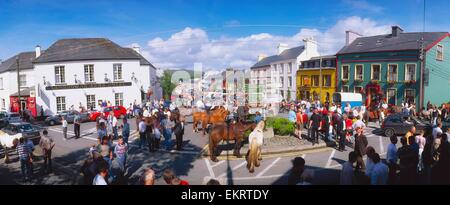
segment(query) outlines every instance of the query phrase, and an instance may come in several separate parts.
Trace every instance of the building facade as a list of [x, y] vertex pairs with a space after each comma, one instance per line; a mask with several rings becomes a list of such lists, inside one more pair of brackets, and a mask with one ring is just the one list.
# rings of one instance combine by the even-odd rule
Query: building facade
[[258, 61], [255, 65], [251, 67], [250, 79], [250, 83], [263, 88], [261, 89], [267, 90], [267, 88], [276, 88], [275, 93], [281, 96], [282, 99], [287, 100], [295, 100], [296, 96], [296, 73], [302, 61], [308, 60], [312, 57], [320, 55], [317, 49], [317, 43], [312, 39], [304, 39], [304, 46], [301, 46], [288, 49], [286, 44], [280, 44], [278, 47], [278, 53], [279, 54], [267, 57], [259, 56]]
[[[443, 44], [449, 43], [443, 37], [449, 34], [445, 32], [405, 33], [399, 26], [393, 26], [391, 34], [367, 37], [361, 37], [356, 39], [337, 53], [337, 91], [342, 92], [349, 92], [362, 93], [366, 106], [374, 106], [384, 99], [390, 105], [399, 105], [403, 102], [413, 103], [417, 103], [417, 109], [429, 100], [435, 103], [440, 103], [449, 100], [447, 96], [442, 97], [431, 92], [430, 89], [441, 87], [448, 88], [449, 84], [449, 75], [442, 77], [448, 80], [437, 81], [435, 84], [429, 82], [437, 76], [431, 77], [432, 72], [435, 76], [438, 71], [432, 71], [428, 68], [433, 67], [441, 71], [450, 69], [444, 58], [442, 61], [436, 61], [436, 50], [439, 42]], [[421, 51], [422, 44], [426, 55], [424, 66], [422, 70]], [[426, 74], [428, 72], [427, 76], [421, 76]]]
[[336, 89], [336, 83], [335, 79], [336, 75], [336, 56], [321, 56], [319, 57], [314, 57], [307, 61], [302, 62], [296, 76], [297, 92], [297, 99], [300, 100], [304, 99], [307, 100], [315, 100], [320, 99], [321, 102], [331, 102], [332, 96]]
[[[157, 84], [155, 67], [140, 55], [139, 48], [124, 48], [107, 39], [101, 38], [84, 38], [80, 39], [65, 39], [59, 40], [53, 44], [45, 51], [41, 51], [40, 47], [36, 47], [36, 52], [29, 52], [26, 58], [29, 64], [23, 62], [19, 65], [27, 66], [20, 70], [21, 100], [17, 100], [17, 84], [15, 84], [17, 77], [8, 79], [8, 89], [2, 90], [1, 99], [10, 99], [10, 106], [4, 110], [17, 112], [20, 105], [20, 110], [30, 110], [34, 116], [55, 114], [59, 112], [73, 108], [77, 109], [81, 106], [89, 110], [94, 110], [98, 108], [101, 101], [109, 102], [113, 105], [122, 105], [126, 107], [135, 101], [140, 103], [151, 98], [149, 94], [155, 92]], [[17, 76], [13, 70], [0, 73], [0, 82], [3, 75]]]

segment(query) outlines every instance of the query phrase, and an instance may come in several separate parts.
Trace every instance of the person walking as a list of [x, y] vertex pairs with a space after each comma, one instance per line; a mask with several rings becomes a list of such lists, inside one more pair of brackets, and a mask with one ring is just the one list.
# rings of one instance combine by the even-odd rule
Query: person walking
[[397, 173], [396, 172], [398, 168], [398, 163], [397, 165], [398, 158], [397, 153], [397, 149], [396, 145], [398, 141], [397, 136], [391, 136], [390, 139], [391, 143], [388, 145], [387, 152], [386, 161], [388, 165], [389, 169], [389, 175], [388, 184], [391, 185], [395, 185], [397, 176], [396, 178]]
[[74, 118], [74, 129], [75, 137], [76, 139], [80, 138], [81, 121], [81, 116], [80, 118], [79, 113], [77, 113]]
[[386, 165], [382, 162], [378, 153], [374, 153], [372, 156], [373, 163], [374, 163], [372, 172], [370, 173], [371, 185], [387, 185], [389, 173], [389, 169], [387, 165]]
[[342, 169], [340, 175], [340, 185], [353, 185], [355, 180], [355, 178], [354, 171], [355, 173], [354, 166], [353, 166], [356, 161], [357, 157], [354, 151], [353, 151], [349, 153], [348, 157], [348, 161], [347, 161], [343, 164]]
[[46, 130], [44, 130], [39, 143], [40, 148], [43, 150], [43, 154], [44, 162], [43, 167], [44, 172], [49, 173], [53, 172], [52, 171], [52, 163], [51, 156], [53, 147], [54, 149], [55, 144], [52, 138], [48, 136], [48, 131]]
[[119, 136], [118, 139], [118, 143], [114, 148], [114, 153], [116, 157], [115, 159], [118, 161], [121, 171], [124, 172], [126, 167], [126, 162], [128, 149], [128, 145], [125, 141], [123, 136]]
[[183, 139], [184, 131], [184, 126], [181, 120], [182, 119], [176, 119], [175, 122], [175, 124], [172, 130], [176, 137], [176, 149], [180, 151], [182, 148]]
[[121, 133], [123, 137], [124, 142], [127, 144], [129, 143], [130, 130], [130, 124], [128, 123], [128, 119], [126, 118], [124, 118], [122, 123], [123, 123], [121, 127], [122, 131], [122, 133]]
[[143, 118], [139, 118], [140, 121], [138, 125], [138, 128], [140, 139], [139, 147], [141, 150], [146, 141], [146, 127], [147, 129], [145, 122]]
[[302, 130], [304, 121], [303, 120], [303, 115], [302, 110], [300, 106], [299, 105], [297, 109], [296, 120], [296, 134], [300, 140], [301, 138], [302, 140]]
[[[339, 151], [344, 152], [342, 151], [346, 151], [345, 147], [346, 135], [346, 125], [345, 121], [347, 117], [347, 115], [343, 114], [345, 115], [341, 118], [342, 117], [337, 117], [335, 126], [337, 137], [339, 137]], [[336, 110], [337, 115], [341, 115], [337, 113], [337, 111]]]
[[33, 161], [32, 162], [31, 149], [30, 151], [25, 141], [25, 138], [21, 137], [23, 138], [20, 138], [18, 143], [19, 143], [16, 148], [16, 150], [18, 154], [21, 168], [22, 175], [25, 182], [31, 180], [32, 176], [32, 170], [31, 165]]
[[361, 127], [357, 127], [356, 129], [355, 142], [354, 147], [355, 153], [357, 157], [357, 163], [356, 168], [359, 169], [365, 169], [365, 165], [363, 160], [363, 156], [366, 155], [366, 150], [368, 143], [366, 136], [363, 134], [363, 130]]
[[319, 133], [320, 123], [322, 119], [322, 118], [318, 112], [318, 109], [316, 108], [315, 107], [309, 123], [310, 133], [311, 135], [312, 145], [319, 144]]
[[324, 131], [325, 136], [325, 140], [328, 142], [331, 142], [332, 140], [332, 132], [333, 128], [332, 113], [330, 112], [324, 112], [324, 116], [322, 121], [320, 122], [323, 122], [321, 126], [321, 130]]
[[61, 119], [63, 133], [64, 141], [68, 140], [67, 139], [67, 135], [68, 123], [64, 116], [62, 116]]

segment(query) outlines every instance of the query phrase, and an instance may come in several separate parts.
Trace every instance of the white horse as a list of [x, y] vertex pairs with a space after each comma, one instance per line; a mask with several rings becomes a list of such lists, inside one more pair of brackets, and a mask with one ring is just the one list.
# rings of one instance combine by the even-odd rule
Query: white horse
[[261, 155], [261, 150], [263, 143], [263, 139], [264, 121], [260, 121], [257, 125], [253, 132], [249, 135], [249, 153], [247, 159], [247, 167], [250, 173], [254, 173], [254, 168], [260, 166], [260, 161], [262, 160]]
[[14, 135], [9, 135], [3, 131], [0, 131], [0, 143], [4, 150], [5, 156], [4, 160], [6, 164], [7, 162], [8, 164], [9, 160], [8, 149], [12, 149], [17, 146], [18, 143], [20, 138], [22, 137], [22, 133], [18, 133]]

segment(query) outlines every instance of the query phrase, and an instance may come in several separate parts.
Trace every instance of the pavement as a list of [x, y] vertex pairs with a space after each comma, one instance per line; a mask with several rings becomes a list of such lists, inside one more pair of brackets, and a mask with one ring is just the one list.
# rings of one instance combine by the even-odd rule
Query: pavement
[[[130, 122], [132, 133], [129, 154], [127, 161], [127, 170], [125, 174], [128, 184], [138, 184], [140, 176], [145, 168], [152, 167], [156, 173], [156, 184], [164, 184], [161, 175], [164, 169], [173, 169], [181, 179], [187, 180], [191, 184], [204, 184], [211, 178], [218, 179], [222, 184], [265, 185], [273, 184], [278, 185], [285, 184], [292, 166], [291, 160], [299, 155], [305, 158], [307, 168], [315, 171], [314, 184], [338, 184], [341, 164], [347, 160], [348, 152], [352, 150], [349, 146], [346, 152], [340, 152], [332, 148], [325, 147], [322, 143], [310, 150], [310, 143], [300, 141], [293, 137], [283, 139], [276, 137], [266, 140], [266, 144], [278, 144], [280, 148], [292, 147], [288, 152], [281, 150], [273, 146], [263, 147], [265, 151], [260, 167], [256, 168], [255, 173], [249, 173], [246, 167], [246, 161], [242, 158], [233, 158], [231, 150], [223, 150], [225, 154], [219, 157], [220, 162], [211, 162], [207, 156], [202, 155], [208, 142], [208, 137], [192, 131], [192, 123], [187, 123], [185, 130], [183, 151], [173, 151], [173, 137], [171, 145], [163, 142], [160, 150], [152, 153], [147, 150], [139, 149], [135, 124], [134, 119]], [[11, 160], [16, 161], [8, 164], [0, 162], [0, 184], [23, 184], [27, 185], [42, 184], [49, 184], [53, 185], [62, 184], [82, 184], [82, 176], [79, 171], [87, 155], [89, 147], [96, 144], [95, 122], [88, 122], [81, 125], [82, 134], [80, 139], [71, 138], [67, 141], [63, 140], [61, 126], [59, 125], [49, 127], [41, 124], [39, 128], [48, 130], [56, 145], [53, 151], [54, 172], [50, 174], [43, 174], [42, 169], [42, 160], [35, 162], [34, 180], [30, 183], [25, 183], [21, 181], [20, 165], [17, 161], [17, 155], [11, 152]], [[371, 123], [366, 132], [369, 142], [383, 158], [389, 139], [383, 136], [379, 136], [375, 132], [377, 125]], [[73, 126], [69, 125], [68, 137], [73, 137]], [[246, 144], [240, 153], [245, 154]], [[0, 156], [3, 156], [2, 150]]]

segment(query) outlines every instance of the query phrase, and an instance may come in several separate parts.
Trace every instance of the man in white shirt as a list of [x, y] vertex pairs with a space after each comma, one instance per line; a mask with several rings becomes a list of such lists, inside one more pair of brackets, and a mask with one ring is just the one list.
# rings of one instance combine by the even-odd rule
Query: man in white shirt
[[435, 140], [437, 137], [437, 136], [443, 133], [442, 128], [442, 124], [440, 121], [434, 129], [433, 127], [432, 135], [434, 138]]
[[146, 129], [146, 125], [144, 119], [141, 119], [140, 123], [139, 123], [138, 127], [140, 138], [139, 148], [141, 149], [143, 144], [144, 145], [145, 145], [146, 137], [146, 133], [145, 135]]
[[150, 113], [147, 108], [144, 108], [143, 115], [143, 117], [150, 117]]
[[351, 110], [351, 105], [348, 103], [347, 102], [345, 108], [344, 106], [344, 111], [345, 113], [349, 113]]
[[197, 109], [202, 110], [206, 109], [205, 108], [205, 106], [202, 100], [198, 100], [196, 104]]
[[105, 179], [108, 173], [108, 166], [109, 166], [107, 162], [105, 161], [100, 161], [98, 164], [98, 173], [95, 177], [93, 181], [93, 185], [108, 185]]
[[[114, 114], [112, 114], [112, 120], [111, 124], [112, 123], [113, 132], [114, 136], [114, 139], [118, 139], [118, 129], [117, 125], [118, 121], [116, 117], [115, 118]], [[113, 113], [112, 111], [111, 113]]]
[[68, 123], [64, 116], [62, 116], [61, 119], [62, 126], [64, 139], [66, 142], [67, 138], [67, 133]]
[[388, 180], [389, 173], [389, 169], [387, 165], [386, 165], [382, 162], [378, 153], [375, 153], [373, 156], [373, 161], [375, 165], [374, 166], [370, 175], [371, 181], [371, 185], [386, 185]]
[[353, 185], [354, 175], [354, 169], [353, 165], [356, 161], [357, 156], [356, 155], [353, 151], [349, 153], [349, 160], [343, 164], [340, 176], [340, 185]]

